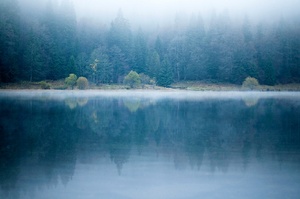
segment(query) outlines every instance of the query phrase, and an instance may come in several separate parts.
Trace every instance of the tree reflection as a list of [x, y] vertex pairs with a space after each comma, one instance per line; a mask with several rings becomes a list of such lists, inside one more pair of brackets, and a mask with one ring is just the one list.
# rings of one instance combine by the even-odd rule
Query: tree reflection
[[1, 136], [0, 153], [0, 186], [1, 188], [4, 192], [6, 197], [9, 198], [10, 192], [16, 188], [18, 179], [19, 177], [20, 170], [19, 169], [21, 152], [16, 145], [12, 145], [9, 141], [9, 139], [13, 139], [12, 137], [5, 139], [6, 138]]
[[125, 110], [121, 111], [123, 107], [116, 106], [115, 110], [113, 112], [113, 118], [111, 118], [109, 129], [110, 129], [107, 133], [107, 144], [108, 142], [110, 156], [112, 161], [116, 164], [119, 175], [121, 174], [121, 171], [124, 163], [126, 163], [129, 157], [131, 148], [131, 133], [129, 128], [128, 119], [128, 115]]
[[204, 138], [202, 136], [198, 136], [196, 137], [189, 137], [187, 138], [186, 147], [186, 151], [189, 158], [189, 162], [191, 166], [192, 170], [195, 166], [197, 170], [200, 170], [203, 160], [204, 156], [205, 148], [204, 142]]
[[[131, 103], [129, 97], [125, 101], [119, 97], [111, 98], [69, 98], [63, 101], [57, 100], [45, 100], [33, 99], [19, 100], [0, 99], [0, 178], [1, 196], [19, 193], [25, 186], [27, 192], [32, 192], [37, 187], [54, 185], [60, 183], [67, 185], [74, 175], [76, 164], [78, 160], [87, 164], [92, 161], [91, 157], [95, 154], [101, 158], [110, 157], [119, 175], [122, 175], [123, 166], [130, 160], [130, 155], [135, 152], [142, 157], [145, 150], [160, 154], [164, 157], [172, 157], [175, 169], [192, 169], [201, 170], [208, 166], [211, 172], [228, 172], [231, 167], [231, 162], [241, 162], [240, 169], [246, 171], [253, 160], [262, 161], [271, 154], [276, 154], [278, 161], [283, 163], [296, 153], [288, 153], [299, 151], [300, 139], [300, 104], [289, 100], [262, 99], [250, 105], [241, 100], [235, 100], [183, 101], [168, 99], [158, 101], [154, 103], [149, 100], [135, 100]], [[18, 198], [14, 194], [12, 198]]]

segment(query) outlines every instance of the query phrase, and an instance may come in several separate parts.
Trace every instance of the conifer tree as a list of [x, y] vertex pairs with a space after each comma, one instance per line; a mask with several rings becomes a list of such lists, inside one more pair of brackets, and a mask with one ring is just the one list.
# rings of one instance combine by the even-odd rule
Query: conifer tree
[[165, 56], [164, 60], [162, 62], [158, 78], [157, 77], [157, 81], [158, 85], [166, 87], [173, 83], [173, 77], [172, 68], [169, 60], [167, 56]]

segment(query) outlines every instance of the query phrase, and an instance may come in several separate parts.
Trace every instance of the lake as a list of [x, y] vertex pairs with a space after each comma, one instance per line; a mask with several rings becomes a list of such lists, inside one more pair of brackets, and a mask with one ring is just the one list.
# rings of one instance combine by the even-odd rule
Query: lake
[[300, 195], [300, 92], [234, 92], [138, 91], [0, 91], [0, 198], [33, 199], [97, 199], [188, 199], [209, 198], [216, 199], [231, 198], [235, 199], [246, 198], [283, 198], [298, 199]]

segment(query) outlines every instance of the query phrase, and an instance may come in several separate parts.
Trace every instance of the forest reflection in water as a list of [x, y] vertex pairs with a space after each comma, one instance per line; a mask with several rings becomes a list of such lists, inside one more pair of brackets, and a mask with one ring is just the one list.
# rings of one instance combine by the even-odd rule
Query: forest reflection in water
[[[171, 193], [176, 194], [177, 198], [196, 198], [201, 196], [209, 198], [222, 198], [224, 191], [234, 198], [254, 198], [262, 198], [266, 197], [279, 198], [286, 196], [297, 198], [300, 193], [300, 99], [299, 93], [291, 94], [232, 93], [231, 98], [224, 95], [204, 93], [191, 96], [187, 93], [168, 94], [156, 97], [142, 93], [138, 95], [130, 93], [90, 95], [54, 93], [27, 94], [10, 92], [0, 95], [0, 198], [41, 198], [79, 198], [100, 198], [175, 198]], [[217, 187], [221, 184], [235, 185], [232, 189]], [[136, 187], [142, 190], [137, 192]]]

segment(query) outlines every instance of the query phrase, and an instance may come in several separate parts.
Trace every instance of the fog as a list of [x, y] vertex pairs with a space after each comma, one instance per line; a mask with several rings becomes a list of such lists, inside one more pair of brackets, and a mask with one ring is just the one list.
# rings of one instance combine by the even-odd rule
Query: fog
[[[297, 18], [300, 5], [300, 0], [227, 0], [150, 0], [112, 0], [108, 1], [102, 0], [73, 0], [74, 8], [75, 8], [78, 20], [85, 18], [96, 20], [109, 24], [116, 16], [119, 10], [121, 10], [126, 18], [134, 25], [141, 25], [149, 23], [157, 24], [173, 22], [176, 15], [180, 14], [188, 19], [193, 15], [197, 15], [199, 14], [205, 19], [210, 19], [212, 13], [219, 13], [228, 12], [233, 19], [245, 18], [243, 16], [248, 16], [253, 21], [270, 21], [277, 20], [280, 18]], [[40, 5], [42, 1], [37, 2], [30, 0], [19, 0], [23, 6], [26, 6], [32, 9], [38, 4]], [[65, 0], [56, 0], [52, 1], [58, 3]]]
[[132, 99], [158, 101], [168, 99], [190, 101], [220, 100], [254, 100], [275, 98], [279, 99], [283, 99], [293, 101], [298, 101], [300, 97], [300, 93], [294, 92], [267, 92], [249, 91], [241, 92], [237, 91], [225, 92], [215, 92], [209, 91], [205, 92], [185, 91], [170, 91], [151, 91], [125, 90], [103, 91], [90, 90], [82, 91], [73, 91], [75, 90], [63, 91], [56, 90], [48, 91], [41, 91], [43, 90], [33, 91], [26, 90], [22, 91], [2, 91], [0, 94], [0, 99], [18, 98], [20, 100], [26, 100], [36, 98], [43, 100], [63, 100], [71, 98], [100, 98], [98, 97], [107, 98], [111, 98]]
[[[38, 1], [30, 0], [3, 0], [0, 5], [11, 6], [10, 10], [3, 7], [2, 15], [11, 17], [12, 21], [0, 16], [0, 24], [3, 37], [0, 37], [2, 44], [1, 56], [5, 64], [0, 67], [3, 81], [13, 81], [20, 80], [41, 81], [47, 79], [56, 80], [65, 78], [72, 73], [85, 77], [91, 82], [96, 84], [109, 83], [122, 83], [125, 76], [132, 70], [156, 79], [159, 86], [168, 86], [172, 83], [183, 81], [208, 81], [232, 83], [240, 86], [247, 77], [255, 77], [261, 85], [274, 85], [300, 82], [299, 59], [299, 36], [300, 18], [298, 10], [300, 4], [300, 0], [275, 1], [267, 0], [263, 1], [255, 0], [246, 1], [228, 0], [197, 1], [193, 0], [156, 0], [152, 1], [138, 0], [113, 0], [109, 1], [97, 0], [42, 0]], [[97, 60], [102, 60], [96, 75], [91, 69], [91, 65]], [[18, 39], [21, 39], [20, 49], [17, 44], [14, 50], [7, 51], [11, 44], [19, 43]], [[11, 41], [7, 41], [6, 35], [11, 35]], [[166, 73], [167, 79], [161, 77]]]
[[217, 12], [217, 13], [226, 11], [229, 12], [232, 17], [247, 15], [254, 20], [261, 19], [265, 19], [269, 20], [273, 18], [284, 17], [293, 17], [297, 12], [300, 5], [300, 1], [296, 0], [246, 0], [209, 0], [154, 0], [150, 1], [146, 0], [113, 0], [109, 1], [99, 0], [88, 0], [84, 1], [80, 0], [74, 0], [74, 4], [78, 15], [78, 17], [86, 16], [93, 17], [99, 17], [103, 19], [112, 19], [116, 14], [119, 9], [121, 9], [126, 17], [133, 21], [140, 23], [143, 21], [151, 21], [155, 20], [160, 21], [169, 20], [173, 20], [175, 14], [179, 13], [188, 15], [200, 13], [204, 18], [210, 16], [212, 12]]

